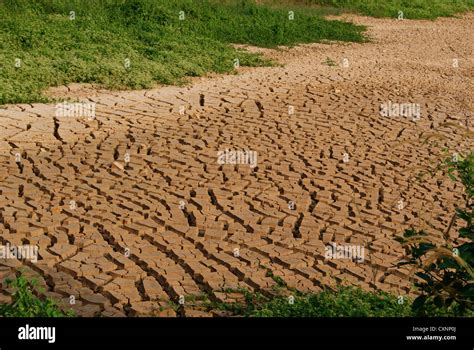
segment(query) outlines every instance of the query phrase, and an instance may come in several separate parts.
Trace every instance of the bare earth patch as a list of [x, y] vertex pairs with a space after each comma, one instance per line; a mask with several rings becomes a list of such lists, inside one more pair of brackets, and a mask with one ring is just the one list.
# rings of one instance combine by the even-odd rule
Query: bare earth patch
[[[55, 116], [55, 104], [13, 105], [1, 108], [0, 151], [0, 243], [38, 245], [40, 258], [37, 263], [0, 260], [0, 278], [25, 265], [42, 276], [49, 295], [69, 303], [71, 294], [77, 300], [73, 308], [81, 315], [174, 315], [167, 302], [203, 292], [215, 300], [225, 298], [219, 291], [225, 288], [269, 289], [276, 282], [266, 274], [269, 270], [300, 291], [315, 291], [338, 283], [359, 285], [366, 289], [383, 289], [402, 296], [410, 293], [409, 272], [395, 267], [404, 250], [394, 239], [407, 227], [434, 224], [426, 230], [441, 237], [439, 230], [446, 228], [461, 191], [448, 180], [428, 177], [417, 183], [413, 176], [435, 163], [443, 147], [459, 150], [472, 150], [474, 17], [472, 13], [462, 17], [429, 21], [402, 21], [350, 16], [351, 21], [368, 25], [373, 42], [362, 44], [310, 44], [288, 49], [263, 51], [283, 66], [241, 70], [240, 74], [198, 80], [188, 87], [168, 87], [145, 91], [110, 92], [88, 87], [52, 89], [53, 96], [96, 103], [96, 118]], [[381, 103], [419, 103], [421, 115], [418, 121], [405, 117], [383, 117], [379, 112]], [[257, 166], [218, 164], [218, 152], [228, 149], [257, 152]], [[364, 259], [327, 259], [325, 246], [332, 244], [364, 247]], [[181, 312], [189, 317], [206, 315], [187, 303]], [[9, 290], [1, 290], [8, 299]]]

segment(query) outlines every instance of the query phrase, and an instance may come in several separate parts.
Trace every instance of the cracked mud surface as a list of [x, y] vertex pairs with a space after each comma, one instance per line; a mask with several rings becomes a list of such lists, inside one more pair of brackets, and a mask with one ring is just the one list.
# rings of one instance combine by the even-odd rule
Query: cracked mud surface
[[[176, 315], [167, 305], [181, 298], [203, 294], [214, 300], [227, 299], [221, 291], [226, 288], [269, 289], [276, 283], [267, 272], [282, 278], [288, 285], [302, 291], [315, 291], [340, 283], [385, 290], [402, 296], [411, 292], [408, 271], [393, 266], [403, 256], [403, 248], [393, 239], [407, 227], [433, 224], [427, 230], [438, 237], [447, 226], [462, 190], [446, 179], [426, 177], [421, 183], [414, 180], [415, 173], [435, 163], [442, 147], [464, 151], [472, 148], [474, 15], [469, 14], [461, 18], [432, 21], [401, 21], [353, 17], [356, 22], [369, 25], [370, 44], [313, 44], [280, 51], [263, 50], [283, 63], [282, 67], [246, 69], [236, 75], [201, 80], [186, 88], [168, 87], [149, 91], [88, 93], [81, 101], [96, 103], [96, 119], [55, 116], [55, 104], [15, 105], [0, 108], [0, 243], [38, 245], [40, 258], [37, 263], [0, 259], [0, 278], [23, 266], [41, 275], [49, 296], [69, 301], [72, 294], [77, 301], [73, 308], [80, 316]], [[421, 120], [379, 116], [379, 105], [388, 101], [421, 104]], [[217, 152], [227, 149], [257, 151], [258, 166], [217, 164]], [[325, 258], [326, 244], [366, 246], [364, 262]], [[177, 314], [189, 316], [207, 315], [186, 302]], [[3, 289], [0, 300], [9, 300], [9, 289]], [[335, 67], [322, 64], [328, 57], [337, 63]], [[346, 68], [339, 63], [346, 57], [350, 65]], [[452, 67], [453, 59], [459, 59], [459, 68]]]

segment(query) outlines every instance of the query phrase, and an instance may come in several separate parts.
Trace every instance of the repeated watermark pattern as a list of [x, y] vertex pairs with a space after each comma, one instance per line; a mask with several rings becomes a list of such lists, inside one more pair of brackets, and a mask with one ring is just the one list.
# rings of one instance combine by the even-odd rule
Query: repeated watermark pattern
[[249, 165], [251, 169], [257, 167], [257, 158], [258, 156], [256, 151], [248, 150], [237, 150], [225, 149], [225, 150], [217, 152], [217, 163], [220, 165], [228, 164], [233, 165]]
[[85, 117], [89, 119], [95, 119], [96, 115], [96, 104], [92, 102], [82, 103], [75, 103], [64, 102], [56, 104], [56, 108], [55, 115], [57, 117], [74, 117], [78, 118]]
[[420, 120], [421, 116], [421, 109], [420, 104], [414, 103], [397, 103], [390, 101], [380, 104], [380, 115], [384, 117], [394, 117], [392, 118], [402, 117], [416, 121]]
[[35, 264], [38, 260], [38, 255], [39, 247], [34, 245], [24, 245], [18, 246], [7, 243], [4, 245], [0, 245], [0, 259], [12, 259], [25, 260], [29, 260]]
[[365, 258], [365, 247], [360, 245], [341, 245], [334, 243], [325, 246], [325, 259], [345, 259], [354, 261], [360, 263], [364, 262]]

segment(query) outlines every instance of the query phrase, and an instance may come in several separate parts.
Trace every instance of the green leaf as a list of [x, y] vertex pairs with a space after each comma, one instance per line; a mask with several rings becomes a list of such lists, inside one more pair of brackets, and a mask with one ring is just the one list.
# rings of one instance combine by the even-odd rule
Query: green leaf
[[424, 295], [419, 295], [414, 301], [412, 305], [412, 309], [416, 312], [420, 311], [423, 307], [427, 299], [428, 298]]
[[464, 287], [462, 291], [462, 295], [466, 297], [474, 298], [474, 285], [472, 282]]
[[412, 228], [408, 229], [406, 229], [404, 233], [404, 237], [407, 238], [408, 238], [419, 235], [420, 236], [424, 236], [427, 234], [422, 230], [418, 231]]
[[459, 231], [459, 235], [464, 238], [468, 238], [469, 239], [474, 240], [474, 226], [470, 226], [472, 227], [465, 227], [460, 229]]
[[439, 265], [438, 263], [438, 268], [442, 269], [446, 269], [451, 268], [456, 269], [460, 268], [460, 266], [456, 260], [455, 261], [454, 257], [443, 256], [440, 260]]
[[415, 258], [417, 258], [423, 256], [427, 252], [432, 249], [436, 247], [434, 244], [430, 243], [420, 243], [420, 244], [412, 249], [412, 253]]
[[425, 273], [421, 272], [416, 272], [415, 275], [421, 278], [426, 281], [430, 284], [432, 284], [433, 283], [432, 278], [431, 276]]
[[472, 243], [466, 243], [458, 247], [459, 254], [462, 259], [468, 264], [472, 267], [474, 268], [474, 242], [470, 242]]
[[444, 299], [442, 296], [439, 295], [437, 296], [433, 299], [434, 304], [438, 307], [441, 308], [445, 305], [443, 304], [445, 304]]
[[458, 208], [456, 208], [456, 212], [458, 217], [466, 221], [469, 221], [471, 218], [471, 214], [466, 211], [466, 210]]

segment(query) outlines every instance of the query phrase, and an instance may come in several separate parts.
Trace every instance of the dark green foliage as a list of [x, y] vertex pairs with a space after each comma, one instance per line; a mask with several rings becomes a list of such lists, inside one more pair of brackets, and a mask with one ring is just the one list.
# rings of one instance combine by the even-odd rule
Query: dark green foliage
[[[449, 311], [457, 315], [464, 315], [471, 314], [474, 309], [474, 229], [473, 225], [474, 209], [473, 191], [474, 187], [474, 154], [469, 154], [458, 159], [447, 159], [444, 163], [444, 168], [451, 179], [460, 182], [464, 188], [464, 203], [456, 210], [447, 232], [444, 233], [445, 242], [441, 245], [434, 243], [424, 231], [406, 230], [400, 241], [404, 244], [407, 252], [407, 259], [398, 265], [413, 265], [416, 269], [417, 279], [415, 285], [422, 294], [413, 302], [413, 310], [420, 315], [425, 315], [430, 310], [437, 307], [441, 311]], [[454, 226], [456, 220], [460, 220], [463, 226], [458, 230], [459, 238], [451, 241], [448, 234], [449, 230]]]
[[[259, 66], [272, 64], [259, 55], [236, 49], [230, 44], [248, 44], [269, 47], [326, 40], [363, 41], [363, 27], [339, 21], [329, 21], [322, 18], [317, 10], [295, 10], [295, 20], [289, 20], [287, 10], [260, 5], [248, 0], [221, 2], [209, 0], [101, 0], [80, 1], [60, 0], [0, 0], [0, 104], [25, 102], [46, 101], [43, 91], [50, 86], [58, 86], [73, 83], [94, 83], [110, 89], [131, 88], [135, 89], [150, 88], [158, 84], [182, 84], [188, 76], [201, 76], [209, 72], [225, 73], [234, 71], [235, 59], [242, 66]], [[21, 67], [15, 67], [15, 59], [21, 59]], [[124, 61], [130, 59], [130, 68], [125, 68]], [[180, 20], [180, 11], [184, 13], [184, 20]], [[71, 20], [71, 11], [74, 11], [75, 19]]]
[[329, 7], [341, 10], [351, 11], [374, 17], [387, 17], [398, 18], [399, 11], [403, 11], [403, 17], [407, 19], [433, 19], [442, 16], [451, 16], [459, 12], [471, 10], [474, 8], [474, 0], [273, 0], [273, 3], [279, 3], [309, 5]]
[[63, 312], [58, 306], [56, 302], [49, 298], [41, 298], [37, 296], [37, 284], [35, 280], [27, 280], [24, 276], [20, 276], [15, 279], [6, 281], [7, 286], [14, 289], [13, 300], [13, 304], [0, 304], [0, 316], [5, 317], [58, 317], [73, 316], [73, 312]]
[[234, 315], [253, 317], [400, 317], [411, 316], [410, 300], [399, 301], [398, 297], [382, 292], [368, 292], [356, 287], [340, 287], [335, 290], [327, 290], [317, 293], [302, 293], [292, 290], [288, 290], [282, 295], [282, 289], [276, 294], [268, 295], [260, 293], [254, 293], [247, 291], [239, 291], [245, 298], [244, 302], [224, 303], [211, 303], [210, 308], [229, 312]]

